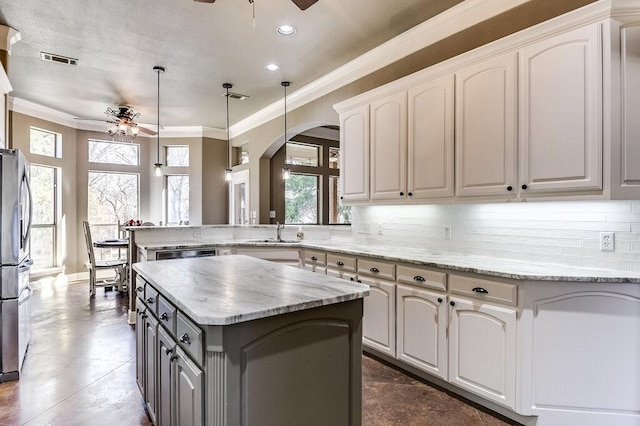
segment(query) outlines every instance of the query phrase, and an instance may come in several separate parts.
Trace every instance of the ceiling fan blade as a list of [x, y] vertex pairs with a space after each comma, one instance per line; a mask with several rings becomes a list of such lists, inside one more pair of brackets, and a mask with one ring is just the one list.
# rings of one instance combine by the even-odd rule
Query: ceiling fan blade
[[139, 132], [142, 133], [152, 136], [158, 135], [157, 134], [157, 132], [146, 128], [144, 127], [138, 126]]
[[301, 10], [305, 10], [317, 2], [319, 0], [292, 0]]

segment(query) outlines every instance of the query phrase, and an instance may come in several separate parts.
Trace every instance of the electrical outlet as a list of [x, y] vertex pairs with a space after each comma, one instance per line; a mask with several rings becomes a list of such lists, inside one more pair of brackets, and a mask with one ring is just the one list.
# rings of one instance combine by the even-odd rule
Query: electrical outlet
[[193, 237], [196, 238], [202, 238], [203, 235], [201, 231], [194, 231], [193, 233]]
[[443, 238], [447, 240], [451, 239], [451, 228], [450, 226], [446, 226], [444, 227], [443, 228]]
[[600, 235], [600, 250], [603, 251], [614, 251], [615, 249], [615, 234], [612, 232], [601, 232]]
[[371, 234], [372, 230], [371, 229], [371, 225], [366, 223], [362, 223], [358, 225], [358, 233], [363, 234]]
[[269, 214], [270, 219], [275, 219], [276, 217], [276, 211], [270, 211]]

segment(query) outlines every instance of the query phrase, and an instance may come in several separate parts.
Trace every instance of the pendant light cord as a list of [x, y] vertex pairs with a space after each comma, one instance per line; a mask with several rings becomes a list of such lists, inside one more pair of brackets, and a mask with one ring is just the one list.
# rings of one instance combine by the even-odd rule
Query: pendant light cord
[[226, 90], [226, 107], [227, 141], [227, 162], [226, 160], [227, 167], [227, 171], [231, 170], [230, 169], [231, 145], [230, 144], [230, 124], [229, 101], [229, 89], [234, 86], [230, 83], [223, 83], [223, 86]]
[[156, 67], [158, 68], [155, 68], [157, 73], [157, 164], [160, 164], [160, 157], [159, 153], [160, 147], [160, 138], [159, 134], [160, 130], [159, 118], [160, 104], [160, 73], [162, 69], [160, 67]]

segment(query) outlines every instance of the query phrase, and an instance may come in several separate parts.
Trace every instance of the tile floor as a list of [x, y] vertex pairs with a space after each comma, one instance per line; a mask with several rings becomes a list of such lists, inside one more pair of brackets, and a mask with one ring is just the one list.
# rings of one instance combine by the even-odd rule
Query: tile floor
[[[149, 425], [135, 380], [135, 330], [126, 323], [128, 304], [126, 294], [98, 289], [96, 298], [89, 298], [87, 282], [44, 284], [34, 291], [31, 341], [20, 381], [0, 384], [0, 426], [17, 425], [89, 425], [93, 426], [136, 425]], [[510, 424], [423, 383], [371, 358], [364, 356], [363, 361], [363, 425], [476, 425], [489, 426]]]

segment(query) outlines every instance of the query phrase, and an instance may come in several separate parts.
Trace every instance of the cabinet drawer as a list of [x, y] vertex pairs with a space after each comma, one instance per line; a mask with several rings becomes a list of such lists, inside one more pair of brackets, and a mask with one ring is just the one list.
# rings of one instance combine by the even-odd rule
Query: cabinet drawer
[[445, 273], [419, 268], [399, 265], [397, 268], [398, 281], [404, 283], [446, 291], [446, 275]]
[[158, 316], [159, 321], [167, 328], [172, 336], [175, 336], [176, 332], [176, 308], [164, 297], [160, 295], [158, 302], [157, 310]]
[[381, 261], [364, 259], [358, 259], [357, 266], [357, 271], [359, 275], [365, 275], [382, 278], [388, 280], [395, 280], [395, 264], [382, 262]]
[[149, 310], [155, 314], [157, 314], [158, 295], [159, 297], [158, 291], [151, 286], [146, 282], [144, 289], [144, 301], [147, 306]]
[[136, 284], [135, 288], [136, 292], [136, 295], [142, 298], [144, 295], [144, 286], [147, 284], [145, 280], [139, 275], [137, 275], [136, 278]]
[[517, 286], [514, 284], [492, 281], [477, 278], [455, 275], [449, 275], [449, 284], [451, 293], [463, 295], [483, 300], [513, 305], [517, 305]]
[[356, 270], [356, 259], [355, 257], [337, 254], [327, 254], [327, 266], [336, 269], [344, 271], [355, 272]]
[[176, 318], [176, 336], [178, 343], [199, 365], [203, 364], [203, 331], [181, 312], [178, 310]]
[[327, 258], [325, 253], [323, 252], [311, 250], [304, 250], [304, 261], [305, 265], [326, 266], [326, 260]]

